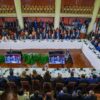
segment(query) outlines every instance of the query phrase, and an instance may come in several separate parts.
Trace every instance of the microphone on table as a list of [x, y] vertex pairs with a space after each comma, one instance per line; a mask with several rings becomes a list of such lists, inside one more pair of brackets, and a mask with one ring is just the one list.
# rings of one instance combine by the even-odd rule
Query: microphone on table
[[40, 34], [40, 38], [39, 43], [42, 39], [42, 34]]
[[63, 42], [63, 39], [61, 39], [61, 42]]

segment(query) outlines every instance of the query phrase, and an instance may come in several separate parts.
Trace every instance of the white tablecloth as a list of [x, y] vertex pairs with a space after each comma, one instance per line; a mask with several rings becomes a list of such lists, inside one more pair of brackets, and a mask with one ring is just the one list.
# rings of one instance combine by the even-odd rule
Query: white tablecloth
[[[90, 62], [94, 68], [99, 69], [100, 69], [100, 59], [98, 58], [98, 54], [100, 57], [100, 52], [99, 52], [94, 49], [90, 50], [92, 49], [89, 49], [89, 47], [93, 48], [93, 47], [89, 41], [87, 40], [80, 40], [82, 41], [78, 40], [62, 40], [64, 41], [58, 40], [60, 41], [56, 40], [55, 41], [49, 40], [50, 41], [44, 40], [41, 41], [37, 40], [34, 41], [30, 40], [24, 40], [26, 41], [22, 40], [23, 41], [18, 40], [15, 42], [11, 40], [10, 40], [6, 42], [2, 41], [0, 43], [0, 49], [17, 49], [15, 50], [19, 49], [17, 50], [28, 49], [82, 49], [82, 50], [84, 54]], [[92, 52], [94, 51], [97, 53]]]
[[[83, 43], [82, 51], [91, 64], [93, 66], [95, 67], [93, 68], [100, 69], [100, 52], [96, 50], [93, 46], [94, 45], [92, 45], [88, 42], [87, 44]], [[98, 58], [98, 56], [99, 56], [99, 57]]]
[[57, 41], [59, 40], [55, 40], [54, 42], [51, 40], [48, 41], [46, 40], [41, 41], [37, 40], [36, 41], [28, 40], [22, 41], [24, 40], [21, 41], [17, 40], [17, 42], [15, 42], [11, 40], [10, 40], [6, 42], [2, 41], [0, 44], [0, 49], [80, 49], [82, 46], [82, 42], [80, 42], [77, 40], [72, 40], [74, 41], [68, 40], [66, 41], [65, 39], [62, 43], [61, 40]]

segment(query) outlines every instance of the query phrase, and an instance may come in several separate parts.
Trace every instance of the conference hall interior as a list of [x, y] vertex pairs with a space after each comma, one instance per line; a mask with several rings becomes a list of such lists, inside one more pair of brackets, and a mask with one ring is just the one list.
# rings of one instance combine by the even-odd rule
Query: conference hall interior
[[0, 100], [100, 100], [100, 0], [0, 0]]

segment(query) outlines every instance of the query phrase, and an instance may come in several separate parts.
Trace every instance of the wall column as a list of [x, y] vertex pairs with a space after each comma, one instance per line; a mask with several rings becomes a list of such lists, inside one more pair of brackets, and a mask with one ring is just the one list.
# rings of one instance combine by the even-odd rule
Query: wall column
[[55, 12], [54, 25], [54, 29], [59, 28], [60, 21], [60, 17], [61, 5], [61, 0], [55, 0]]
[[[20, 25], [20, 29], [23, 29], [24, 28], [24, 24], [22, 15], [21, 6], [21, 0], [14, 0], [15, 7], [17, 16], [19, 27]], [[8, 2], [9, 2], [9, 1], [8, 0]]]
[[89, 25], [87, 33], [89, 34], [93, 29], [93, 27], [97, 17], [100, 6], [100, 0], [95, 0], [93, 13], [91, 21]]

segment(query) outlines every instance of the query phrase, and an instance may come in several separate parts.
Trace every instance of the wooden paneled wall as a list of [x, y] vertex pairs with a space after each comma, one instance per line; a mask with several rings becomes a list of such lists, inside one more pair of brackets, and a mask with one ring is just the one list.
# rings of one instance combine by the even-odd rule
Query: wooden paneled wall
[[0, 6], [3, 5], [14, 6], [14, 0], [0, 0]]
[[94, 1], [96, 0], [62, 0], [62, 7], [65, 6], [80, 6], [84, 7], [89, 6], [93, 6], [94, 5]]
[[22, 5], [28, 5], [33, 6], [37, 5], [38, 6], [42, 6], [55, 5], [55, 0], [21, 0]]

